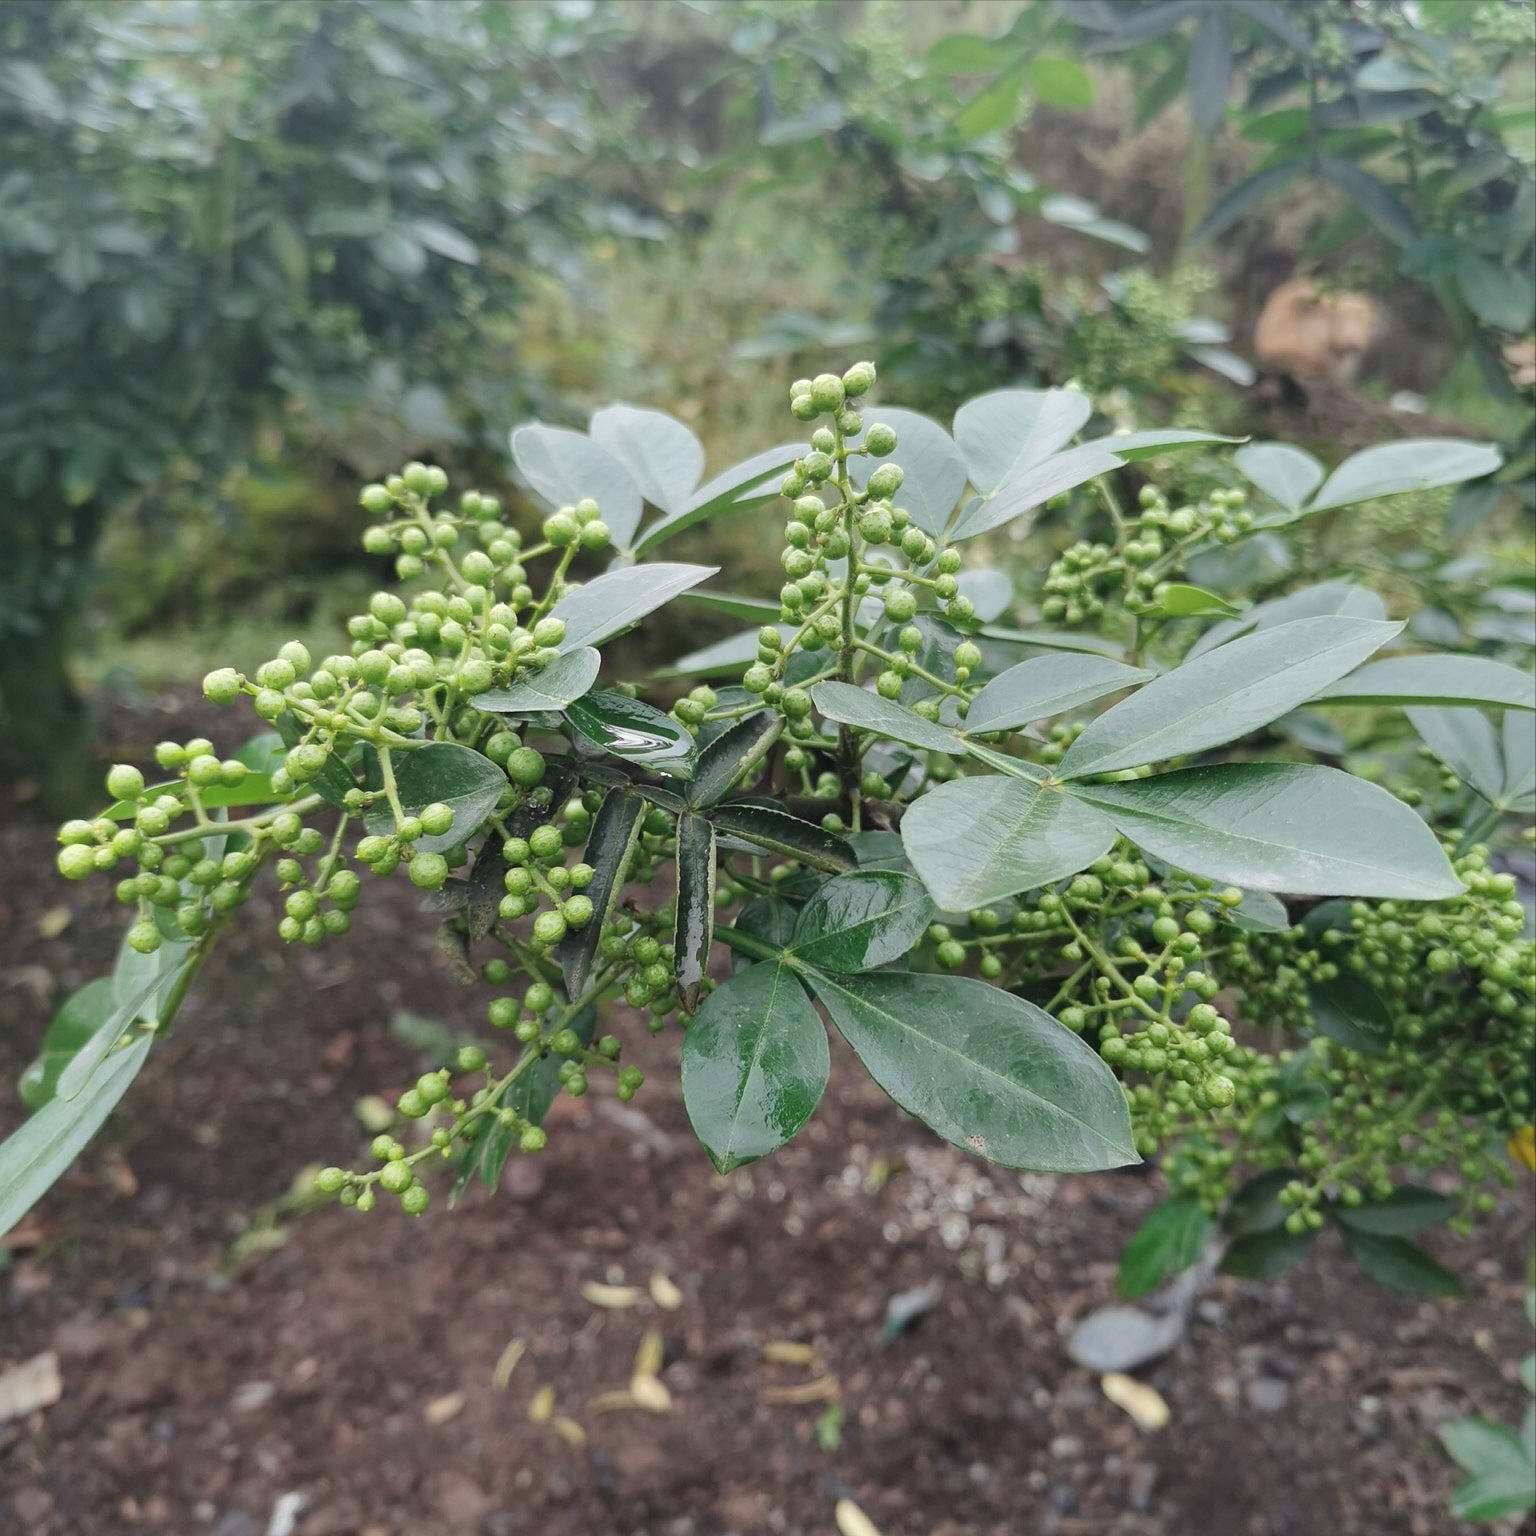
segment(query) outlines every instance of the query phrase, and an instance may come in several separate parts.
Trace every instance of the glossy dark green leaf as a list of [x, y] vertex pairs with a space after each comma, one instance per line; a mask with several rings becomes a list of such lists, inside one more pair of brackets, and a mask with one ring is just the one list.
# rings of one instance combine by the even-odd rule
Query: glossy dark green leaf
[[72, 1163], [128, 1089], [146, 1059], [153, 1037], [147, 1033], [110, 1055], [73, 1100], [53, 1098], [27, 1120], [0, 1145], [0, 1233], [10, 1232], [43, 1194]]
[[[434, 742], [413, 750], [394, 749], [390, 755], [400, 804], [406, 816], [417, 816], [429, 805], [442, 802], [454, 809], [454, 822], [446, 834], [422, 836], [414, 846], [422, 852], [442, 852], [464, 842], [483, 826], [509, 782], [502, 770], [479, 753], [455, 743]], [[387, 801], [381, 797], [363, 815], [367, 832], [384, 836], [394, 832], [395, 820]]]
[[1104, 813], [1132, 842], [1181, 869], [1242, 886], [1298, 894], [1371, 896], [1437, 900], [1458, 894], [1462, 887], [1437, 839], [1415, 812], [1379, 787], [1340, 770], [1314, 765], [1251, 763], [1198, 768], [1115, 784], [1073, 787], [1074, 793]]
[[1008, 730], [1070, 710], [1108, 694], [1149, 680], [1153, 673], [1100, 656], [1068, 653], [1031, 658], [1001, 673], [985, 685], [972, 701], [962, 728], [968, 735]]
[[1405, 1185], [1394, 1188], [1386, 1199], [1353, 1206], [1341, 1203], [1335, 1207], [1334, 1216], [1343, 1225], [1359, 1231], [1385, 1236], [1404, 1236], [1439, 1225], [1447, 1221], [1461, 1209], [1461, 1202], [1426, 1188]]
[[840, 973], [856, 973], [882, 966], [907, 954], [920, 941], [935, 911], [922, 882], [909, 875], [893, 871], [858, 870], [824, 883], [800, 911], [789, 949], [802, 963]]
[[933, 750], [964, 756], [966, 748], [953, 732], [926, 720], [897, 701], [884, 699], [873, 691], [850, 684], [830, 680], [816, 684], [810, 693], [815, 706], [827, 719], [854, 726], [923, 750]]
[[1148, 1213], [1120, 1256], [1117, 1287], [1123, 1296], [1134, 1299], [1151, 1293], [1165, 1280], [1190, 1268], [1198, 1261], [1217, 1225], [1194, 1196], [1184, 1195], [1162, 1201]]
[[605, 797], [594, 818], [583, 857], [593, 870], [593, 879], [585, 891], [593, 906], [593, 918], [581, 928], [568, 933], [561, 945], [560, 957], [568, 998], [578, 998], [587, 984], [602, 936], [603, 925], [611, 918], [623, 892], [625, 874], [642, 831], [647, 804], [641, 796], [629, 790], [613, 790]]
[[1486, 706], [1530, 710], [1536, 709], [1536, 677], [1511, 666], [1482, 657], [1459, 655], [1396, 656], [1369, 664], [1325, 688], [1315, 696], [1315, 702], [1394, 705]]
[[1116, 829], [1110, 819], [1075, 797], [1023, 780], [997, 776], [976, 776], [950, 781], [920, 796], [905, 812], [900, 831], [910, 863], [943, 911], [964, 911], [1055, 881], [1082, 870], [1113, 847]]
[[775, 897], [760, 897], [743, 907], [736, 917], [734, 926], [777, 949], [786, 949], [790, 943], [798, 913], [795, 907], [788, 902]]
[[515, 715], [562, 711], [568, 705], [588, 692], [597, 678], [601, 665], [600, 653], [594, 647], [583, 647], [563, 653], [543, 668], [527, 675], [508, 687], [489, 690], [475, 697], [475, 707], [489, 712]]
[[1318, 1235], [1313, 1229], [1295, 1236], [1281, 1228], [1257, 1232], [1237, 1238], [1227, 1249], [1219, 1266], [1220, 1273], [1248, 1279], [1270, 1280], [1287, 1268], [1307, 1257]]
[[1069, 748], [1058, 769], [1062, 778], [1081, 778], [1204, 751], [1241, 737], [1291, 711], [1323, 687], [1352, 670], [1401, 629], [1401, 625], [1374, 620], [1330, 617], [1299, 620], [1234, 640], [1156, 679], [1093, 721]]
[[1465, 1292], [1461, 1281], [1423, 1250], [1400, 1236], [1381, 1235], [1345, 1224], [1340, 1229], [1347, 1247], [1365, 1274], [1379, 1283], [1406, 1295], [1427, 1299], [1462, 1296]]
[[1312, 983], [1308, 989], [1309, 1012], [1316, 1032], [1348, 1049], [1367, 1054], [1379, 1054], [1390, 1046], [1393, 1029], [1392, 1015], [1383, 999], [1369, 984], [1355, 977], [1340, 975], [1332, 980]]
[[1090, 440], [1085, 446], [1101, 447], [1113, 453], [1126, 463], [1137, 463], [1186, 447], [1242, 443], [1245, 439], [1180, 428], [1159, 428], [1115, 434]]
[[1307, 509], [1309, 514], [1386, 496], [1438, 488], [1481, 478], [1497, 470], [1503, 461], [1500, 451], [1489, 444], [1442, 438], [1418, 438], [1376, 445], [1356, 453], [1331, 474]]
[[836, 977], [811, 970], [809, 984], [875, 1081], [900, 1105], [947, 1141], [1008, 1167], [1065, 1172], [1117, 1167], [1137, 1162], [1124, 1092], [1100, 1057], [1078, 1037], [1036, 1007], [994, 986], [964, 978], [893, 971]]
[[698, 762], [698, 748], [693, 736], [682, 724], [643, 701], [612, 692], [594, 691], [569, 704], [565, 718], [582, 736], [609, 753], [671, 777], [691, 779]]
[[1461, 245], [1456, 254], [1456, 283], [1468, 308], [1488, 324], [1517, 336], [1529, 332], [1536, 307], [1536, 284], [1526, 270], [1480, 256], [1467, 245]]
[[1189, 238], [1190, 247], [1197, 247], [1223, 233], [1252, 209], [1301, 176], [1306, 169], [1306, 163], [1298, 159], [1283, 162], [1266, 168], [1249, 177], [1228, 191], [1211, 206]]
[[1297, 1171], [1291, 1168], [1281, 1168], [1266, 1171], [1253, 1177], [1234, 1193], [1222, 1218], [1222, 1227], [1237, 1238], [1282, 1228], [1289, 1211], [1278, 1199], [1280, 1191], [1297, 1178]]
[[465, 891], [463, 908], [468, 941], [471, 946], [487, 936], [499, 918], [499, 905], [505, 894], [504, 878], [507, 868], [503, 842], [499, 834], [492, 832], [484, 838], [477, 852]]
[[1246, 890], [1238, 907], [1234, 909], [1223, 909], [1217, 914], [1239, 928], [1251, 932], [1283, 933], [1292, 926], [1286, 905], [1271, 893], [1257, 890]]
[[1199, 13], [1206, 0], [1162, 0], [1158, 2], [1111, 13], [1112, 26], [1103, 37], [1094, 40], [1086, 50], [1091, 54], [1107, 53], [1134, 46], [1165, 36], [1190, 17]]
[[782, 730], [783, 720], [774, 712], [763, 710], [744, 717], [712, 741], [700, 754], [692, 782], [686, 790], [687, 803], [694, 808], [710, 808], [724, 799], [752, 767], [763, 760]]
[[645, 616], [716, 573], [719, 568], [677, 563], [658, 563], [613, 569], [565, 593], [550, 612], [566, 623], [566, 633], [559, 649], [565, 652], [601, 644], [635, 625]]
[[899, 833], [883, 831], [866, 831], [849, 835], [847, 842], [853, 850], [860, 869], [879, 869], [906, 872], [910, 869]]
[[514, 1139], [513, 1126], [501, 1124], [499, 1117], [490, 1117], [477, 1147], [475, 1163], [484, 1187], [494, 1193], [499, 1186], [499, 1180]]
[[1232, 68], [1232, 53], [1230, 31], [1224, 9], [1217, 4], [1204, 7], [1191, 48], [1188, 69], [1188, 89], [1191, 121], [1197, 132], [1207, 136], [1214, 132], [1223, 117], [1230, 87]]
[[19, 1096], [29, 1110], [35, 1110], [54, 1097], [60, 1075], [79, 1050], [90, 1042], [114, 1014], [121, 1014], [114, 1001], [112, 979], [103, 977], [88, 982], [70, 995], [52, 1017], [41, 1042], [38, 1056], [24, 1071], [18, 1083]]
[[715, 880], [715, 831], [705, 816], [686, 811], [678, 818], [676, 838], [676, 907], [674, 969], [679, 993], [686, 1011], [693, 1012], [698, 1006], [702, 983], [707, 972], [713, 935]]
[[[341, 760], [333, 754], [319, 773], [305, 784], [307, 790], [320, 794], [327, 804], [339, 809], [344, 808], [346, 793], [357, 786], [357, 781]], [[291, 712], [284, 712], [275, 722], [275, 728], [286, 747], [291, 748], [300, 744], [305, 732]]]
[[708, 816], [720, 833], [742, 838], [769, 852], [793, 859], [814, 869], [836, 874], [856, 868], [856, 857], [846, 841], [817, 825], [786, 812], [749, 804], [724, 804], [711, 809]]
[[721, 985], [705, 1000], [684, 1036], [681, 1070], [684, 1103], [695, 1132], [719, 1172], [724, 1173], [772, 1153], [794, 1136], [814, 1111], [826, 1087], [831, 1061], [825, 1027], [791, 969], [782, 963], [754, 964]]

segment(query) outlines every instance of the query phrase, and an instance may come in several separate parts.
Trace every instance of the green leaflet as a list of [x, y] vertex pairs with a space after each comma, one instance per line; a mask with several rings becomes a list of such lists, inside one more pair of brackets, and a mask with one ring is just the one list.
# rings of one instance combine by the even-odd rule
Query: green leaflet
[[861, 869], [824, 883], [799, 912], [788, 949], [801, 963], [841, 973], [861, 972], [898, 960], [918, 944], [935, 909], [920, 881], [902, 872]]
[[835, 874], [854, 868], [857, 861], [847, 842], [817, 825], [786, 812], [748, 803], [716, 805], [707, 815], [720, 833], [742, 838], [769, 852], [793, 858], [816, 869]]
[[593, 905], [593, 917], [583, 928], [569, 932], [561, 944], [560, 957], [568, 998], [577, 999], [585, 987], [601, 940], [604, 924], [609, 920], [622, 894], [624, 875], [641, 834], [647, 804], [643, 798], [629, 790], [614, 790], [606, 796], [594, 819], [583, 857], [595, 872], [586, 893]]
[[714, 739], [700, 754], [692, 782], [685, 791], [688, 805], [695, 808], [710, 808], [725, 798], [750, 768], [764, 758], [782, 730], [782, 719], [766, 709], [744, 717]]
[[674, 718], [639, 700], [615, 693], [598, 690], [570, 703], [565, 716], [580, 734], [610, 754], [637, 763], [661, 773], [686, 780], [693, 776], [698, 760], [698, 746], [692, 734]]
[[1149, 1212], [1121, 1254], [1117, 1286], [1123, 1296], [1133, 1299], [1152, 1293], [1165, 1279], [1189, 1269], [1198, 1261], [1216, 1227], [1215, 1219], [1206, 1213], [1195, 1196], [1185, 1195], [1163, 1200]]
[[684, 1102], [695, 1132], [718, 1171], [723, 1173], [771, 1153], [788, 1141], [808, 1120], [824, 1092], [831, 1066], [826, 1030], [791, 969], [783, 963], [754, 964], [721, 985], [703, 1003], [684, 1037], [681, 1073]]
[[1465, 1290], [1458, 1278], [1440, 1265], [1425, 1251], [1400, 1236], [1383, 1235], [1346, 1224], [1339, 1227], [1347, 1248], [1368, 1276], [1386, 1286], [1403, 1294], [1429, 1299], [1463, 1295]]
[[973, 699], [963, 727], [967, 735], [1008, 730], [1055, 715], [1113, 692], [1147, 681], [1155, 674], [1102, 656], [1079, 654], [1057, 654], [1031, 658], [1008, 669], [991, 679]]
[[154, 1038], [147, 1032], [122, 1049], [110, 1055], [73, 1100], [51, 1099], [0, 1145], [0, 1233], [8, 1232], [69, 1166], [116, 1106], [142, 1067]]
[[979, 776], [950, 781], [920, 796], [905, 812], [900, 833], [909, 860], [942, 911], [961, 912], [1075, 874], [1108, 851], [1115, 841], [1115, 826], [1109, 818], [1080, 798], [1024, 780], [999, 776]]
[[1063, 778], [1081, 778], [1195, 753], [1232, 741], [1282, 716], [1358, 665], [1401, 629], [1402, 625], [1366, 619], [1328, 617], [1299, 620], [1234, 640], [1162, 676], [1095, 719], [1067, 751], [1058, 769]]
[[1462, 887], [1437, 839], [1415, 812], [1381, 788], [1334, 768], [1255, 762], [1198, 768], [1115, 784], [1071, 787], [1073, 795], [1104, 813], [1123, 834], [1149, 852], [1182, 869], [1246, 887], [1299, 894], [1399, 897], [1434, 900], [1458, 894]]
[[1329, 685], [1314, 696], [1314, 703], [1451, 706], [1476, 706], [1536, 710], [1536, 677], [1506, 664], [1480, 657], [1456, 655], [1399, 656], [1374, 662]]
[[811, 697], [817, 709], [828, 719], [861, 728], [920, 749], [963, 755], [967, 749], [954, 733], [939, 725], [928, 721], [898, 702], [884, 699], [873, 691], [843, 682], [823, 681], [811, 689]]
[[676, 839], [676, 861], [677, 877], [674, 969], [679, 993], [687, 1012], [696, 1010], [708, 965], [713, 933], [715, 872], [715, 834], [711, 823], [700, 814], [685, 811], [678, 817]]
[[551, 616], [565, 621], [567, 631], [559, 649], [565, 652], [600, 644], [632, 627], [651, 612], [718, 572], [719, 568], [675, 563], [654, 563], [611, 570], [581, 586], [568, 590], [551, 611]]
[[1334, 1209], [1334, 1215], [1341, 1225], [1360, 1231], [1383, 1236], [1402, 1236], [1431, 1228], [1448, 1220], [1461, 1209], [1461, 1202], [1428, 1189], [1405, 1185], [1393, 1189], [1386, 1199], [1353, 1206], [1340, 1203]]
[[[493, 810], [507, 784], [505, 773], [481, 754], [456, 743], [434, 742], [412, 750], [394, 749], [390, 756], [401, 806], [407, 816], [417, 816], [427, 805], [442, 802], [454, 809], [454, 822], [445, 834], [421, 837], [414, 846], [421, 852], [443, 852], [464, 842], [480, 828]], [[367, 832], [386, 836], [395, 830], [395, 820], [388, 802], [380, 797], [363, 815]], [[376, 758], [370, 764], [370, 782], [378, 772], [379, 765]], [[371, 782], [371, 787], [380, 788], [380, 782]]]
[[869, 1073], [896, 1102], [946, 1140], [1004, 1166], [1064, 1172], [1116, 1167], [1140, 1161], [1133, 1144], [1125, 1097], [1115, 1076], [1088, 1045], [1033, 1005], [986, 983], [955, 977], [886, 971], [841, 978], [810, 970], [807, 981]]
[[559, 711], [588, 692], [598, 676], [601, 664], [600, 654], [594, 647], [582, 647], [562, 653], [547, 666], [520, 679], [509, 687], [490, 690], [475, 697], [476, 707], [489, 712], [511, 714], [533, 714]]

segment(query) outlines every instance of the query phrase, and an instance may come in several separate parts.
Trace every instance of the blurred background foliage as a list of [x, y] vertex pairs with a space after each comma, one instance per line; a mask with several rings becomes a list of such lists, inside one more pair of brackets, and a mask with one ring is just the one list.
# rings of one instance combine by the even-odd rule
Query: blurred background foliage
[[[0, 474], [0, 773], [67, 807], [89, 779], [81, 687], [146, 688], [271, 654], [274, 629], [323, 637], [387, 571], [358, 551], [357, 481], [419, 455], [508, 494], [507, 429], [530, 416], [576, 425], [614, 398], [670, 409], [701, 433], [713, 470], [784, 436], [783, 387], [790, 376], [869, 354], [883, 369], [882, 398], [939, 415], [984, 388], [1076, 382], [1093, 396], [1105, 425], [1192, 425], [1303, 442], [1325, 455], [1387, 437], [1448, 431], [1503, 440], [1507, 468], [1455, 501], [1331, 533], [1330, 559], [1374, 560], [1384, 540], [1421, 552], [1446, 536], [1479, 539], [1516, 570], [1530, 548], [1536, 127], [1530, 0], [655, 0], [8, 0], [0, 20]], [[706, 542], [740, 591], [773, 579], [761, 539], [727, 521]], [[1215, 463], [1183, 457], [1171, 493], [1215, 485]], [[1294, 581], [1294, 552], [1257, 577]], [[1018, 581], [1026, 619], [1033, 560]]]

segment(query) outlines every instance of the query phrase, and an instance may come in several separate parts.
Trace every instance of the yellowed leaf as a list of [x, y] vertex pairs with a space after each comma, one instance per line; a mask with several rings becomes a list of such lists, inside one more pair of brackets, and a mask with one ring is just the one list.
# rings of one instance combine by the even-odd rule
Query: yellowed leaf
[[492, 1374], [492, 1385], [495, 1390], [505, 1390], [508, 1386], [513, 1372], [526, 1351], [526, 1340], [517, 1336], [507, 1344], [497, 1361]]
[[609, 1309], [622, 1309], [634, 1306], [641, 1300], [643, 1294], [638, 1287], [623, 1285], [609, 1285], [596, 1282], [587, 1282], [580, 1287], [580, 1295], [592, 1305]]
[[461, 1389], [428, 1401], [423, 1410], [423, 1418], [428, 1425], [440, 1425], [449, 1421], [461, 1411], [465, 1403], [465, 1394]]
[[859, 1506], [850, 1499], [844, 1498], [837, 1502], [834, 1513], [837, 1529], [841, 1536], [881, 1536], [879, 1530]]
[[1127, 1413], [1139, 1427], [1151, 1431], [1161, 1430], [1170, 1422], [1172, 1415], [1167, 1403], [1155, 1388], [1123, 1373], [1111, 1372], [1101, 1377], [1101, 1388], [1106, 1398]]
[[679, 1287], [666, 1274], [658, 1273], [652, 1276], [649, 1285], [651, 1297], [657, 1306], [665, 1310], [674, 1311], [681, 1307], [685, 1298]]
[[635, 1405], [651, 1413], [662, 1414], [670, 1412], [671, 1398], [667, 1387], [654, 1375], [637, 1375], [632, 1378], [629, 1391]]
[[664, 1346], [663, 1337], [659, 1329], [651, 1328], [644, 1333], [637, 1351], [631, 1373], [636, 1376], [658, 1376], [664, 1359]]
[[531, 1421], [537, 1423], [547, 1423], [552, 1415], [556, 1398], [555, 1386], [547, 1384], [537, 1390], [530, 1402], [527, 1415]]
[[581, 1448], [586, 1442], [586, 1432], [579, 1423], [566, 1416], [557, 1416], [551, 1422], [551, 1427], [566, 1443], [574, 1448]]
[[68, 927], [73, 917], [67, 906], [58, 905], [45, 910], [36, 920], [36, 929], [41, 938], [48, 940], [55, 938]]
[[764, 1342], [760, 1351], [762, 1358], [769, 1363], [792, 1365], [813, 1365], [816, 1359], [815, 1351], [811, 1345], [799, 1342], [786, 1340]]
[[825, 1375], [803, 1385], [788, 1387], [764, 1387], [759, 1394], [765, 1403], [780, 1405], [796, 1405], [838, 1400], [841, 1388], [835, 1375]]

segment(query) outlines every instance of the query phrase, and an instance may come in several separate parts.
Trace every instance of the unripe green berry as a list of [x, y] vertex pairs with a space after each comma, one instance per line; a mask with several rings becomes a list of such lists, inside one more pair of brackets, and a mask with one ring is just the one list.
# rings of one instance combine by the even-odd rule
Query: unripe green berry
[[558, 943], [565, 937], [567, 930], [566, 920], [560, 913], [552, 911], [544, 911], [535, 919], [533, 927], [533, 939], [539, 944], [550, 946]]
[[239, 697], [241, 690], [241, 677], [235, 669], [226, 667], [209, 672], [203, 680], [203, 692], [210, 701], [219, 705], [227, 705], [232, 703]]
[[512, 782], [524, 788], [532, 788], [538, 785], [544, 777], [546, 769], [545, 760], [539, 752], [530, 747], [518, 747], [510, 753], [506, 761], [506, 771]]
[[448, 871], [447, 861], [441, 854], [417, 852], [411, 859], [408, 868], [408, 874], [412, 884], [422, 889], [433, 890], [440, 889], [447, 879]]
[[867, 486], [868, 493], [872, 498], [889, 499], [896, 494], [904, 480], [904, 473], [898, 465], [888, 463], [879, 466], [871, 473]]
[[886, 457], [896, 449], [898, 439], [895, 430], [885, 423], [876, 422], [868, 430], [865, 440], [865, 446], [873, 457]]

